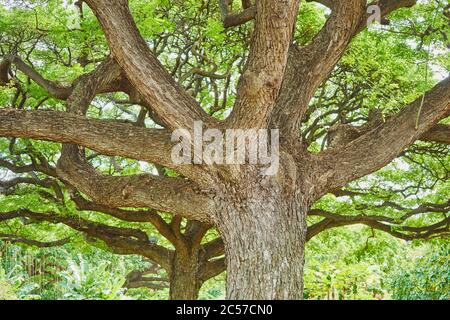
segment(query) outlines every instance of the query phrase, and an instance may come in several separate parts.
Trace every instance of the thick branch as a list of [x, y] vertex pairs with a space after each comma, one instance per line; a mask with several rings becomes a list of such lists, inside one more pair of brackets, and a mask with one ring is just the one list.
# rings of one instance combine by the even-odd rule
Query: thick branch
[[312, 156], [316, 162], [319, 175], [317, 182], [317, 186], [319, 194], [344, 186], [349, 182], [373, 172], [386, 165], [406, 148], [432, 128], [438, 122], [450, 114], [450, 76], [437, 85], [425, 95], [423, 103], [421, 97], [406, 107], [399, 113], [355, 140], [340, 149], [333, 148]]
[[441, 236], [449, 234], [450, 230], [450, 217], [446, 217], [440, 221], [429, 226], [415, 227], [403, 226], [399, 224], [395, 224], [396, 220], [388, 217], [380, 216], [364, 216], [366, 215], [350, 216], [340, 215], [323, 211], [324, 210], [312, 210], [309, 215], [323, 216], [325, 219], [308, 227], [307, 240], [309, 240], [318, 234], [328, 229], [357, 224], [363, 224], [375, 229], [388, 233], [393, 236], [405, 240], [424, 239], [428, 239], [435, 236]]
[[13, 243], [22, 243], [31, 246], [35, 246], [41, 248], [46, 248], [53, 247], [62, 246], [70, 242], [70, 238], [65, 238], [60, 240], [45, 242], [31, 239], [16, 235], [12, 234], [8, 234], [0, 233], [0, 239], [4, 241], [7, 241]]
[[156, 163], [168, 167], [174, 167], [170, 157], [171, 151], [170, 133], [166, 130], [141, 128], [128, 124], [105, 120], [87, 119], [83, 117], [61, 112], [44, 110], [34, 111], [28, 111], [13, 109], [0, 109], [0, 136], [23, 137], [65, 143], [70, 143], [80, 145], [110, 156], [119, 156]]
[[115, 1], [97, 0], [85, 1], [91, 8], [99, 20], [104, 31], [114, 58], [122, 68], [130, 81], [140, 93], [144, 101], [153, 108], [159, 119], [171, 129], [180, 128], [193, 128], [194, 121], [201, 120], [206, 123], [213, 121], [200, 105], [181, 88], [153, 55], [136, 27], [128, 7], [128, 1], [122, 0]]
[[429, 142], [433, 142], [445, 144], [450, 144], [450, 125], [438, 124], [437, 124], [420, 137], [420, 140]]

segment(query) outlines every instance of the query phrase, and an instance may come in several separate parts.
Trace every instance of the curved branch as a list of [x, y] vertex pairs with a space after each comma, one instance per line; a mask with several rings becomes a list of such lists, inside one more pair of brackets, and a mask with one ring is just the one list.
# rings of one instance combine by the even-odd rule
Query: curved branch
[[437, 85], [425, 95], [423, 102], [421, 97], [406, 107], [400, 112], [386, 121], [340, 149], [332, 148], [318, 154], [311, 155], [319, 173], [316, 187], [319, 195], [330, 190], [336, 189], [345, 185], [349, 182], [373, 172], [388, 164], [406, 148], [435, 126], [437, 122], [446, 117], [450, 114], [450, 76]]
[[35, 70], [24, 62], [17, 56], [13, 55], [7, 55], [0, 63], [0, 86], [5, 85], [9, 82], [8, 72], [12, 64], [16, 66], [18, 70], [22, 71], [23, 73], [42, 87], [51, 95], [59, 99], [67, 99], [73, 89], [69, 86], [65, 86], [53, 81], [47, 80]]
[[194, 121], [200, 120], [206, 123], [213, 121], [211, 117], [200, 107], [196, 101], [179, 86], [154, 56], [138, 31], [128, 7], [128, 1], [124, 0], [111, 1], [101, 0], [88, 0], [86, 1], [100, 21], [114, 58], [122, 68], [130, 81], [139, 92], [146, 103], [151, 106], [158, 117], [169, 129], [183, 128], [188, 129], [193, 128]]
[[[126, 281], [123, 287], [128, 289], [135, 288], [139, 288], [144, 287], [156, 290], [160, 290], [162, 289], [169, 288], [169, 279], [165, 278], [166, 277], [157, 276], [159, 269], [157, 265], [151, 264], [151, 266], [144, 270], [135, 270], [130, 272], [126, 277]], [[150, 274], [155, 274], [155, 276], [147, 276]]]
[[250, 51], [245, 70], [239, 82], [236, 98], [236, 102], [229, 120], [234, 128], [266, 128], [282, 83], [288, 55], [289, 46], [291, 42], [299, 4], [299, 0], [278, 1], [262, 0], [256, 2], [255, 26], [250, 45]]
[[64, 146], [63, 156], [58, 160], [57, 171], [59, 176], [80, 191], [87, 195], [95, 202], [109, 207], [118, 208], [132, 207], [137, 208], [151, 208], [160, 211], [182, 216], [190, 219], [208, 222], [212, 209], [211, 199], [198, 190], [196, 185], [183, 178], [154, 176], [150, 174], [145, 174], [130, 176], [112, 176], [100, 174], [90, 165], [86, 161], [77, 148], [69, 148], [72, 146]]
[[54, 184], [52, 180], [48, 179], [41, 180], [37, 178], [31, 177], [16, 177], [12, 179], [11, 180], [5, 181], [0, 180], [0, 194], [19, 185], [20, 184], [27, 184], [39, 186], [46, 188], [52, 188]]
[[148, 222], [152, 224], [158, 231], [161, 235], [168, 239], [171, 243], [175, 243], [177, 241], [176, 237], [168, 224], [164, 220], [155, 210], [137, 211], [125, 210], [106, 206], [93, 202], [87, 200], [76, 192], [71, 192], [71, 198], [74, 202], [79, 210], [93, 211], [103, 213], [114, 217], [124, 221], [133, 222]]
[[[369, 4], [370, 5], [377, 5], [380, 9], [381, 17], [384, 18], [392, 12], [399, 9], [404, 8], [408, 8], [413, 6], [417, 4], [417, 0], [378, 0], [373, 3]], [[363, 30], [367, 27], [367, 21], [372, 13], [366, 13], [366, 14], [359, 27], [357, 31], [358, 32], [359, 32]]]

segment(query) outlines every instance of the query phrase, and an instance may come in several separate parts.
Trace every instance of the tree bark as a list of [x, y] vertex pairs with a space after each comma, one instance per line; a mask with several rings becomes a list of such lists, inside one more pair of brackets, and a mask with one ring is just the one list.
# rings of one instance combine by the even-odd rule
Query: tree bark
[[[303, 299], [303, 279], [304, 251], [306, 239], [306, 222], [307, 202], [299, 191], [292, 196], [285, 195], [278, 186], [262, 189], [259, 184], [249, 185], [245, 190], [240, 190], [234, 194], [234, 205], [223, 210], [218, 224], [218, 228], [224, 240], [227, 263], [227, 298], [235, 300], [259, 299]], [[240, 196], [244, 194], [245, 200]]]
[[203, 282], [200, 278], [199, 267], [200, 265], [198, 249], [191, 252], [183, 252], [183, 250], [176, 250], [174, 256], [172, 264], [172, 271], [170, 275], [170, 289], [169, 294], [170, 300], [194, 300], [198, 299], [199, 292]]

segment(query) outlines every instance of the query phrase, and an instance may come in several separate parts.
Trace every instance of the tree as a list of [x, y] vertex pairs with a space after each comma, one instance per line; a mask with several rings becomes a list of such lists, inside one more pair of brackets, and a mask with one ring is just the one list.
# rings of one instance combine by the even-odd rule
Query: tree
[[[122, 212], [123, 208], [137, 208], [173, 214], [175, 222], [183, 217], [203, 226], [215, 226], [223, 240], [227, 272], [227, 297], [233, 299], [302, 299], [304, 247], [308, 238], [327, 228], [354, 223], [363, 223], [404, 238], [425, 237], [448, 232], [448, 208], [440, 204], [430, 204], [414, 209], [401, 220], [383, 216], [344, 216], [311, 207], [327, 193], [352, 193], [346, 187], [349, 183], [376, 171], [388, 164], [419, 139], [448, 143], [448, 125], [438, 123], [450, 115], [450, 79], [446, 78], [425, 93], [418, 94], [398, 111], [384, 119], [370, 116], [364, 125], [343, 123], [329, 131], [330, 143], [321, 150], [314, 150], [312, 142], [321, 136], [301, 136], [302, 125], [308, 125], [309, 107], [314, 105], [314, 97], [341, 60], [355, 37], [365, 29], [369, 17], [366, 1], [352, 0], [342, 2], [320, 1], [332, 11], [323, 27], [307, 43], [295, 43], [293, 33], [303, 6], [297, 0], [281, 1], [260, 0], [253, 5], [243, 0], [241, 13], [232, 13], [232, 3], [219, 0], [224, 27], [229, 29], [254, 20], [245, 65], [241, 68], [231, 114], [223, 120], [223, 116], [213, 117], [215, 107], [206, 112], [192, 96], [201, 96], [202, 88], [191, 94], [172, 78], [177, 71], [169, 73], [156, 58], [136, 26], [127, 1], [87, 0], [87, 4], [98, 18], [112, 54], [87, 76], [83, 76], [69, 86], [46, 80], [15, 55], [7, 55], [0, 64], [1, 80], [4, 85], [10, 82], [10, 69], [13, 65], [55, 97], [67, 101], [65, 111], [5, 109], [0, 109], [0, 135], [55, 141], [64, 144], [55, 169], [55, 176], [69, 188], [90, 198], [91, 203], [109, 211]], [[196, 121], [201, 121], [206, 128], [229, 129], [280, 129], [280, 168], [275, 176], [262, 176], [258, 165], [228, 165], [212, 164], [178, 165], [171, 160], [171, 132], [177, 129], [193, 131]], [[86, 117], [90, 105], [98, 93], [125, 91], [162, 128], [144, 128], [128, 123]], [[148, 162], [177, 172], [175, 176], [150, 174], [130, 175], [106, 175], [95, 170], [89, 162], [84, 147], [102, 154]], [[444, 218], [426, 227], [402, 227], [400, 231], [391, 229], [393, 225], [403, 222], [416, 213], [444, 211]], [[415, 1], [377, 1], [382, 18], [398, 9], [415, 6]], [[126, 229], [125, 245], [143, 247], [144, 235]], [[211, 79], [206, 88], [216, 88], [212, 92], [228, 91], [234, 77], [224, 76], [228, 80], [225, 88], [218, 88]], [[307, 235], [307, 213], [311, 216], [320, 216], [325, 218], [310, 227]], [[221, 75], [197, 69], [190, 72], [214, 79]], [[32, 215], [26, 209], [8, 215]], [[209, 13], [211, 2], [207, 1], [201, 9]], [[449, 9], [438, 4], [445, 15]], [[441, 30], [427, 30], [435, 36]], [[208, 65], [208, 57], [199, 60]], [[101, 239], [108, 242], [105, 232]], [[82, 231], [90, 230], [87, 224]]]
[[394, 288], [394, 298], [401, 300], [448, 300], [449, 284], [447, 280], [448, 276], [448, 267], [449, 259], [448, 248], [442, 247], [437, 251], [411, 261], [410, 265], [401, 269], [395, 274], [391, 280]]

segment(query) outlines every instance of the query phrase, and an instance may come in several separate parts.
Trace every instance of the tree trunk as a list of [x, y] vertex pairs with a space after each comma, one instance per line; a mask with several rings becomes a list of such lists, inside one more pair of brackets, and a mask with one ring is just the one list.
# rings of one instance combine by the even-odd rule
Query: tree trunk
[[304, 251], [306, 235], [306, 217], [307, 207], [300, 194], [288, 196], [284, 195], [276, 189], [262, 190], [254, 185], [247, 191], [238, 193], [251, 195], [242, 202], [236, 201], [233, 209], [225, 211], [221, 216], [222, 223], [219, 224], [219, 230], [224, 240], [227, 260], [227, 298], [240, 300], [251, 299], [293, 299], [297, 300], [303, 298], [303, 279]]
[[198, 250], [194, 250], [194, 253], [184, 252], [179, 252], [182, 251], [177, 249], [173, 259], [172, 270], [170, 277], [170, 290], [169, 294], [170, 300], [194, 300], [198, 299], [199, 292], [202, 284], [203, 284], [199, 277], [199, 271]]

